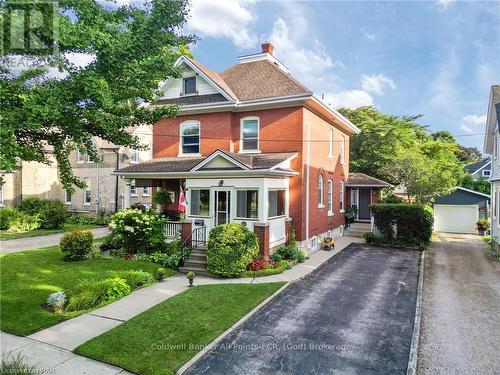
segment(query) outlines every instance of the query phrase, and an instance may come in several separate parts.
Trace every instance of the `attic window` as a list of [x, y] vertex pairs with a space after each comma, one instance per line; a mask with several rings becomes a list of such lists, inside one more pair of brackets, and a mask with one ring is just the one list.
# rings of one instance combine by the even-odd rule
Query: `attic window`
[[183, 78], [183, 93], [184, 95], [191, 94], [196, 94], [196, 76], [191, 76], [193, 77], [189, 77]]

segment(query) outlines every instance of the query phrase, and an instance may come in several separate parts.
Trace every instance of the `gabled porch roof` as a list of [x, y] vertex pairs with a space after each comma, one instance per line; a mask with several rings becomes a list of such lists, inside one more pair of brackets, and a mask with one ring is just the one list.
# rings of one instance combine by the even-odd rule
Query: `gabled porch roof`
[[226, 177], [265, 176], [285, 177], [297, 175], [299, 173], [289, 168], [289, 161], [298, 154], [294, 152], [264, 153], [258, 154], [239, 154], [221, 150], [217, 150], [206, 157], [177, 157], [155, 158], [145, 162], [136, 164], [114, 171], [114, 174], [127, 178], [166, 178], [209, 177], [220, 176]]
[[377, 187], [381, 188], [388, 187], [392, 186], [392, 185], [384, 181], [367, 175], [363, 173], [349, 173], [349, 177], [346, 186], [349, 187]]

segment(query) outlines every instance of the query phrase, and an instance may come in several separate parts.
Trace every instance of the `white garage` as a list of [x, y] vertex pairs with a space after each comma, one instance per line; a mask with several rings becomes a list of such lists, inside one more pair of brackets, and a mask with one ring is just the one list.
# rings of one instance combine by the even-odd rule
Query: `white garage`
[[453, 192], [445, 196], [437, 198], [434, 204], [434, 230], [440, 232], [460, 233], [469, 234], [477, 234], [476, 224], [479, 219], [488, 217], [488, 210], [489, 196], [485, 194], [460, 187], [457, 187]]

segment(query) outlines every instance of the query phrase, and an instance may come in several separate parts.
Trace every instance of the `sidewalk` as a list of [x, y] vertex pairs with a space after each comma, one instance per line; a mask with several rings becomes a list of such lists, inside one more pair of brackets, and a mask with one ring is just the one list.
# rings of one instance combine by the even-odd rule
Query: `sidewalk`
[[[82, 358], [70, 352], [87, 341], [106, 332], [163, 301], [188, 289], [188, 282], [185, 276], [180, 274], [168, 278], [163, 282], [136, 291], [116, 302], [35, 333], [25, 338], [18, 338], [29, 340], [33, 343], [37, 342], [45, 348], [47, 344], [51, 348]], [[362, 239], [345, 236], [336, 240], [336, 251], [319, 251], [311, 255], [306, 262], [298, 264], [291, 269], [277, 275], [256, 278], [224, 279], [196, 276], [195, 285], [202, 285], [228, 283], [264, 283], [284, 281], [291, 282], [303, 277], [311, 272], [331, 257], [353, 242], [361, 242]], [[35, 345], [24, 346], [24, 351], [29, 359], [39, 351], [39, 346]], [[2, 344], [2, 352], [13, 350], [8, 342]], [[89, 369], [87, 373], [92, 374], [97, 373]]]
[[[5, 254], [18, 252], [26, 250], [34, 249], [51, 246], [57, 245], [64, 234], [65, 233], [56, 233], [58, 234], [40, 236], [0, 241], [0, 254]], [[102, 228], [90, 229], [96, 239], [107, 234], [109, 231], [107, 227]]]

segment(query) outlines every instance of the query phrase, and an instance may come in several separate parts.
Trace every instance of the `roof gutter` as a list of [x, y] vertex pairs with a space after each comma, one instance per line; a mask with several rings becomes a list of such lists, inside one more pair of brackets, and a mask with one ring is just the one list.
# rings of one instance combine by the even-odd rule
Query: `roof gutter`
[[160, 172], [156, 171], [152, 172], [130, 171], [129, 172], [125, 171], [116, 170], [110, 174], [121, 176], [125, 178], [149, 178], [153, 179], [172, 178], [197, 178], [232, 177], [257, 177], [261, 176], [280, 177], [289, 177], [298, 175], [298, 172], [294, 171], [288, 171], [265, 169], [257, 169], [255, 170], [236, 170], [228, 171], [221, 170], [176, 172]]

